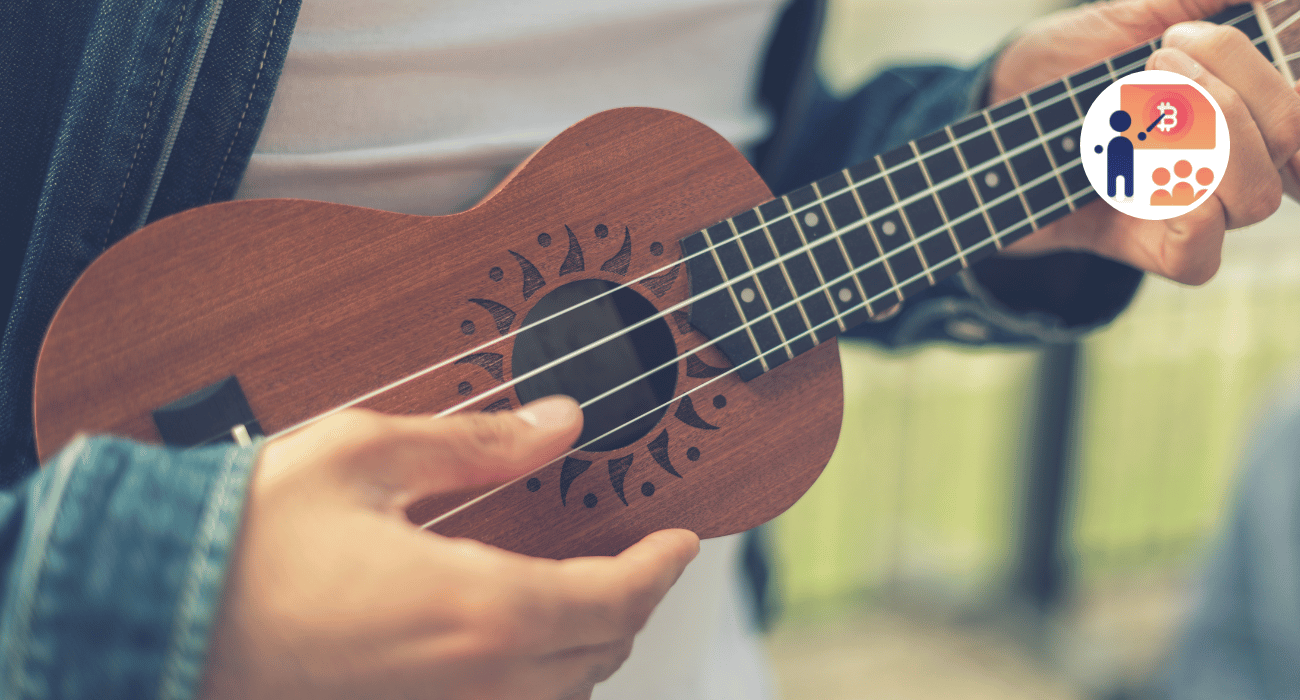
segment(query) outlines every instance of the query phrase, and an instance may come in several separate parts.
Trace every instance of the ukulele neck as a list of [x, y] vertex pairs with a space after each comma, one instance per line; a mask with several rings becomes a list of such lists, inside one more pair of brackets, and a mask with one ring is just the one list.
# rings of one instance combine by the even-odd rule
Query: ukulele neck
[[[1100, 93], [1118, 79], [1141, 70], [1162, 41], [1158, 38], [1076, 73], [976, 113], [956, 123], [767, 202], [683, 239], [693, 299], [690, 321], [723, 350], [744, 380], [752, 379], [896, 305], [1096, 199], [1080, 159], [1082, 117]], [[1207, 19], [1241, 29], [1284, 75], [1292, 73], [1286, 44], [1300, 44], [1300, 26], [1294, 21], [1300, 0], [1236, 6]]]

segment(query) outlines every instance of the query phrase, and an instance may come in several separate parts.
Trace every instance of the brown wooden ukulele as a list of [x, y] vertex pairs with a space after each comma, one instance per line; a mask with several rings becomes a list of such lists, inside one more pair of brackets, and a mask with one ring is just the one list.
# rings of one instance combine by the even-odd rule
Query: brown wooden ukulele
[[[831, 456], [841, 422], [842, 394], [836, 335], [1094, 199], [1079, 158], [1081, 117], [1098, 94], [1118, 77], [1142, 69], [1157, 40], [775, 199], [741, 154], [710, 130], [684, 116], [653, 109], [617, 109], [588, 118], [551, 140], [479, 206], [453, 216], [421, 217], [312, 201], [254, 200], [207, 205], [150, 224], [105, 252], [74, 285], [48, 330], [35, 375], [35, 425], [39, 455], [47, 460], [78, 431], [104, 432], [184, 446], [284, 432], [351, 405], [397, 414], [504, 410], [555, 392], [572, 395], [584, 406], [585, 427], [573, 452], [525, 476], [491, 489], [431, 498], [410, 509], [411, 520], [445, 535], [470, 537], [523, 553], [552, 557], [616, 553], [653, 530], [682, 526], [708, 538], [752, 528], [782, 512], [810, 486]], [[1297, 44], [1290, 1], [1271, 7], [1239, 5], [1212, 19], [1239, 27], [1290, 77], [1275, 27]]]

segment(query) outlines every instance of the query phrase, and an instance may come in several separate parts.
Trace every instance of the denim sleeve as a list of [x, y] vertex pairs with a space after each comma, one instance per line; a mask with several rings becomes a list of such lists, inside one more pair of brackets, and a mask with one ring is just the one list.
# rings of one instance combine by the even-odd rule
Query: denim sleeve
[[5, 568], [0, 598], [0, 695], [10, 700], [58, 698], [191, 698], [196, 694], [228, 564], [235, 543], [256, 447], [179, 450], [142, 445], [119, 438], [79, 437], [43, 469], [12, 490], [0, 493], [0, 565]]
[[[964, 344], [1067, 342], [1113, 320], [1131, 301], [1143, 273], [1120, 263], [1086, 253], [1066, 252], [1033, 258], [992, 257], [908, 299], [898, 314], [882, 321], [863, 324], [845, 334], [893, 347], [944, 339]], [[900, 66], [884, 70], [848, 97], [834, 97], [819, 80], [814, 81], [806, 109], [776, 155], [768, 162], [777, 164], [762, 173], [775, 193], [785, 192], [936, 130], [983, 106], [995, 56], [969, 68], [935, 65]]]
[[1208, 560], [1199, 583], [1200, 590], [1173, 651], [1163, 681], [1163, 690], [1170, 700], [1280, 700], [1300, 697], [1300, 568], [1300, 394], [1294, 390], [1287, 401], [1271, 410], [1255, 438], [1243, 468], [1237, 494], [1225, 527]]

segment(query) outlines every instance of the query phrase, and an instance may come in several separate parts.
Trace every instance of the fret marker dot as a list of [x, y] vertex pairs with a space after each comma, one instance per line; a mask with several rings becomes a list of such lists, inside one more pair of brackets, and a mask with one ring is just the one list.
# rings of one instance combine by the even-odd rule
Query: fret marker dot
[[805, 226], [813, 227], [818, 226], [819, 218], [817, 214], [813, 212], [809, 212], [805, 214], [804, 219]]
[[700, 449], [693, 447], [687, 449], [687, 459], [691, 461], [695, 461], [699, 459], [701, 455]]
[[541, 483], [539, 479], [534, 477], [529, 479], [526, 483], [526, 487], [528, 491], [533, 492], [537, 492], [541, 487]]
[[461, 332], [465, 335], [470, 335], [474, 333], [476, 329], [474, 324], [471, 320], [466, 320], [462, 322], [461, 327]]
[[1061, 144], [1062, 149], [1067, 152], [1072, 152], [1075, 148], [1077, 144], [1072, 137], [1067, 136], [1062, 139]]
[[540, 247], [548, 247], [551, 243], [551, 236], [546, 233], [542, 233], [537, 236], [537, 241]]
[[589, 493], [584, 496], [583, 503], [587, 508], [594, 508], [598, 502], [598, 498], [593, 493]]
[[997, 187], [1000, 181], [998, 174], [994, 172], [987, 172], [984, 178], [984, 181], [987, 186], [991, 188]]
[[882, 232], [886, 235], [892, 235], [896, 233], [897, 229], [896, 224], [892, 221], [887, 221], [883, 223], [881, 228]]
[[468, 382], [460, 382], [458, 386], [458, 393], [463, 396], [471, 394], [473, 390], [472, 384]]
[[751, 288], [746, 288], [741, 291], [740, 297], [742, 301], [746, 303], [750, 303], [754, 301], [756, 297], [755, 291]]
[[838, 297], [841, 302], [846, 303], [851, 302], [853, 294], [849, 288], [841, 288], [838, 293]]
[[499, 267], [494, 267], [490, 269], [489, 274], [490, 279], [494, 281], [501, 281], [503, 277], [503, 270]]
[[653, 483], [647, 481], [642, 484], [641, 489], [642, 494], [646, 497], [650, 497], [654, 495], [655, 491], [655, 487]]

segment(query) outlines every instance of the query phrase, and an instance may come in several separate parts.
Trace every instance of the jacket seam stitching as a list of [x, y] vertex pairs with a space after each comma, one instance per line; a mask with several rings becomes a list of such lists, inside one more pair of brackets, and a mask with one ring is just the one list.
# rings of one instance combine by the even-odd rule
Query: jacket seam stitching
[[198, 47], [192, 59], [175, 115], [165, 138], [162, 151], [155, 166], [153, 175], [150, 179], [150, 185], [142, 204], [138, 220], [132, 225], [132, 230], [138, 229], [146, 223], [159, 188], [168, 162], [192, 95], [219, 16], [223, 5], [223, 0], [216, 0], [210, 5], [211, 9]]
[[218, 528], [225, 522], [235, 473], [234, 464], [245, 450], [233, 449], [227, 454], [216, 484], [217, 498], [206, 511], [201, 531], [191, 550], [189, 574], [182, 588], [177, 605], [178, 614], [171, 642], [164, 657], [164, 667], [159, 686], [159, 697], [163, 699], [190, 697], [194, 688], [184, 689], [185, 681], [182, 677], [188, 669], [183, 664], [182, 654], [192, 645], [202, 621], [196, 618], [201, 611], [212, 611], [214, 606], [202, 607], [198, 605], [205, 584], [209, 583], [212, 573], [212, 551]]
[[21, 565], [21, 577], [17, 580], [18, 598], [15, 602], [13, 633], [6, 641], [5, 657], [10, 655], [9, 684], [11, 691], [6, 697], [21, 698], [26, 676], [25, 668], [30, 649], [31, 623], [40, 598], [38, 585], [46, 564], [50, 541], [60, 507], [74, 468], [86, 451], [88, 443], [83, 439], [69, 450], [56, 466], [54, 477], [42, 497], [33, 500], [34, 519], [31, 544]]
[[178, 37], [188, 10], [188, 4], [181, 6], [181, 11], [167, 47], [150, 100], [131, 161], [124, 179], [114, 211], [105, 230], [102, 247], [108, 240], [117, 217], [120, 211], [135, 166], [138, 160], [148, 128], [154, 116], [154, 108], [177, 37]]
[[208, 202], [212, 202], [229, 158], [242, 131], [242, 126], [247, 116], [250, 105], [260, 81], [270, 47], [274, 40], [279, 17], [284, 0], [278, 0], [266, 43], [260, 59], [258, 68], [235, 130], [221, 163], [215, 174], [212, 187], [207, 198]]

